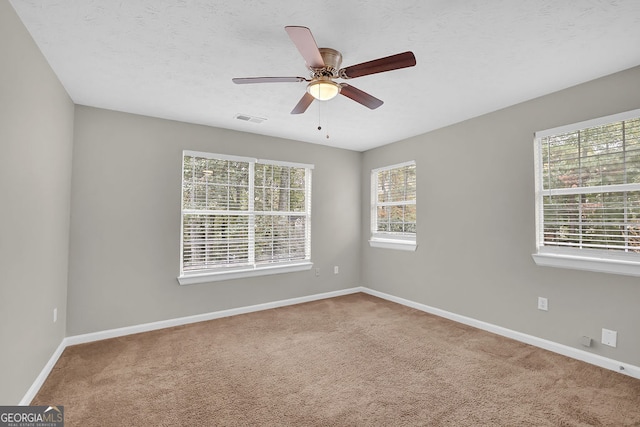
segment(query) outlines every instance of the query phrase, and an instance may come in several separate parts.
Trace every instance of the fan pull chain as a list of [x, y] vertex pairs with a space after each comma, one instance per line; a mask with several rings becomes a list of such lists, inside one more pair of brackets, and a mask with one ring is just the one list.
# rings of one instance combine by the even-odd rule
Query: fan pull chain
[[[322, 131], [321, 120], [321, 114], [322, 102], [318, 102], [318, 128], [317, 126], [318, 131]], [[326, 139], [329, 139], [329, 135], [327, 132], [326, 137]]]
[[[325, 115], [325, 119], [324, 117], [325, 122], [325, 126], [328, 130], [328, 116]], [[329, 135], [327, 130], [326, 137], [326, 139], [329, 139]]]

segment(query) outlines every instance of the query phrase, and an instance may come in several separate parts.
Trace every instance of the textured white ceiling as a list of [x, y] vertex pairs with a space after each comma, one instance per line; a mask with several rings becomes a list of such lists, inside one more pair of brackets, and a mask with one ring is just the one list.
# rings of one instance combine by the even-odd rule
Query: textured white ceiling
[[[422, 133], [640, 64], [640, 0], [408, 0], [386, 1], [356, 0], [325, 0], [320, 2], [248, 0], [10, 0], [74, 102], [79, 104], [299, 140], [361, 151]], [[343, 67], [409, 50], [414, 51], [418, 66], [349, 80], [350, 84], [386, 102], [378, 110], [370, 110], [342, 96], [326, 102], [316, 102], [302, 115], [289, 114], [305, 91], [305, 83], [234, 85], [232, 77], [269, 76], [308, 76], [304, 61], [284, 30], [285, 25], [309, 26], [319, 46], [335, 48], [343, 53]], [[268, 119], [260, 124], [234, 119], [239, 113]]]

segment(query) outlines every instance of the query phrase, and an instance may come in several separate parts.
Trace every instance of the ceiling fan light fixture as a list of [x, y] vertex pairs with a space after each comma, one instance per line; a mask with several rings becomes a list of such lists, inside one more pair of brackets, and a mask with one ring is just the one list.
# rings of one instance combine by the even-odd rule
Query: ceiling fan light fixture
[[307, 87], [307, 92], [311, 95], [316, 99], [322, 101], [330, 100], [339, 94], [340, 90], [340, 85], [336, 83], [331, 80], [325, 79], [319, 79], [311, 82]]

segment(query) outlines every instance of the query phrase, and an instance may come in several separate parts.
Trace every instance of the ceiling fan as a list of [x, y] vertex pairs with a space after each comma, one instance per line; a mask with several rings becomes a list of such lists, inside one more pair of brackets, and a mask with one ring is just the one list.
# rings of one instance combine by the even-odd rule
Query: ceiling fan
[[414, 54], [409, 51], [342, 68], [341, 69], [342, 55], [339, 51], [329, 48], [318, 48], [314, 38], [309, 28], [301, 26], [286, 26], [285, 30], [305, 60], [307, 66], [311, 72], [311, 78], [299, 77], [261, 77], [233, 78], [232, 81], [237, 84], [299, 82], [309, 82], [305, 94], [291, 112], [291, 114], [299, 114], [304, 113], [314, 100], [329, 100], [340, 94], [345, 96], [371, 109], [376, 109], [382, 105], [383, 101], [346, 83], [335, 83], [335, 79], [349, 79], [409, 67], [416, 66], [416, 60]]

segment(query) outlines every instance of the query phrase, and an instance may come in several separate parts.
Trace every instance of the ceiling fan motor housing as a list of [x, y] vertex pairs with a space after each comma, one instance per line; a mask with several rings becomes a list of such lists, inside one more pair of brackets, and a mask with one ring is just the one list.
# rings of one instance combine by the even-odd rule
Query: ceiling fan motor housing
[[319, 51], [325, 65], [323, 68], [310, 68], [313, 74], [313, 78], [326, 77], [331, 77], [336, 78], [342, 62], [342, 54], [338, 51], [334, 49], [330, 48], [318, 48]]

